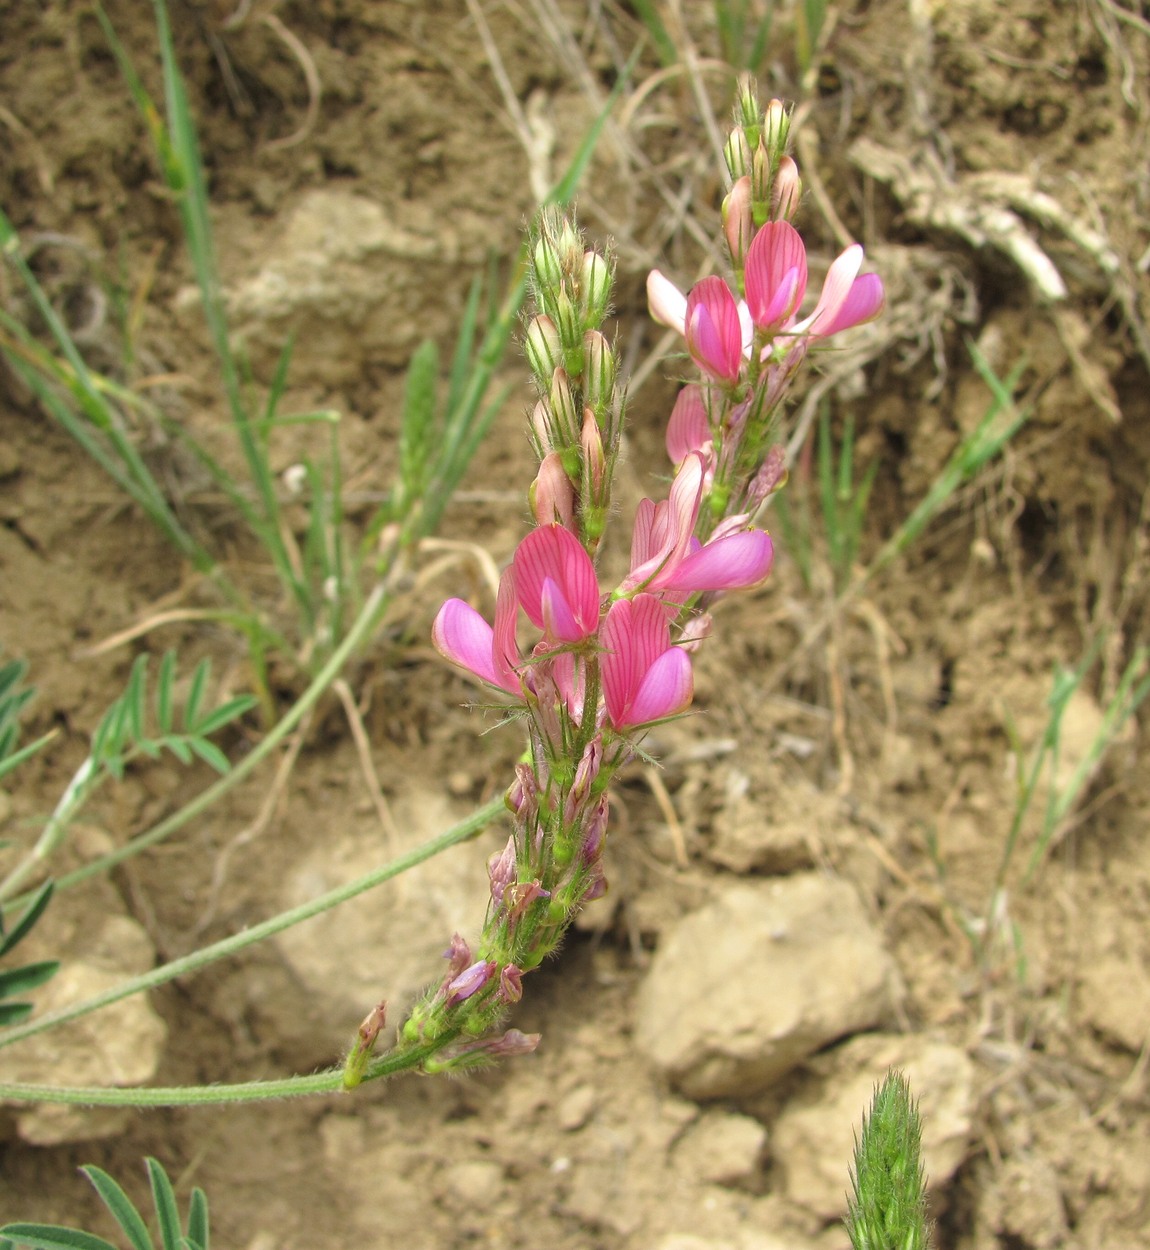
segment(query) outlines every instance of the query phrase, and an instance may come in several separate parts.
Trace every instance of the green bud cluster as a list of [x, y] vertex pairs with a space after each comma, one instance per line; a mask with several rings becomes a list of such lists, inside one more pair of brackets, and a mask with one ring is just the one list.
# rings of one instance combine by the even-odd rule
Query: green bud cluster
[[921, 1120], [905, 1077], [892, 1069], [876, 1092], [856, 1145], [851, 1177], [853, 1190], [846, 1223], [854, 1250], [929, 1250], [924, 1174], [920, 1157]]
[[[751, 179], [751, 208], [755, 225], [760, 226], [778, 212], [778, 196], [773, 196], [774, 184], [784, 160], [788, 155], [790, 140], [791, 113], [779, 99], [772, 99], [764, 110], [760, 106], [753, 80], [747, 75], [740, 82], [734, 112], [734, 125], [724, 147], [724, 156], [728, 171], [733, 182], [746, 177]], [[783, 215], [791, 216], [791, 200], [797, 201], [797, 196], [787, 195]]]
[[[524, 350], [540, 396], [532, 421], [532, 437], [541, 462], [557, 457], [570, 484], [571, 505], [578, 534], [590, 551], [596, 546], [609, 511], [609, 489], [622, 426], [622, 400], [617, 387], [619, 365], [616, 354], [601, 328], [610, 310], [613, 268], [609, 258], [589, 248], [571, 218], [552, 206], [541, 212], [529, 246], [530, 281], [535, 311], [525, 325]], [[548, 480], [545, 495], [550, 507], [568, 488], [556, 488], [553, 466], [547, 466]], [[540, 494], [537, 481], [532, 500]]]

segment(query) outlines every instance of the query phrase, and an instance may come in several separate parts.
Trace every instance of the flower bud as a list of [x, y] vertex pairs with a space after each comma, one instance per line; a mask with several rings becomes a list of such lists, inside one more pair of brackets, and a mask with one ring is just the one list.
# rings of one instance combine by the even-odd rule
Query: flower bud
[[599, 506], [604, 502], [603, 495], [606, 473], [606, 460], [602, 438], [599, 426], [592, 409], [585, 407], [581, 438], [583, 457], [584, 483], [590, 486], [591, 501]]
[[522, 970], [514, 964], [509, 964], [501, 970], [498, 996], [502, 1002], [509, 1004], [520, 1002], [523, 993], [522, 978]]
[[730, 134], [724, 147], [724, 158], [731, 177], [736, 180], [749, 174], [751, 170], [752, 158], [752, 148], [745, 130], [738, 125]]
[[791, 120], [791, 116], [783, 102], [776, 98], [771, 100], [766, 109], [763, 120], [764, 125], [762, 139], [770, 155], [772, 165], [777, 165], [785, 154], [788, 145]]
[[562, 271], [558, 249], [554, 243], [545, 235], [541, 235], [535, 244], [532, 255], [533, 268], [536, 285], [541, 299], [546, 303], [550, 303], [559, 290], [562, 279]]
[[565, 284], [558, 294], [554, 308], [554, 320], [558, 333], [565, 366], [574, 377], [582, 373], [582, 354], [583, 322], [582, 313], [572, 300]]
[[602, 420], [610, 406], [614, 396], [614, 390], [617, 373], [617, 365], [613, 351], [603, 334], [596, 330], [590, 330], [584, 337], [584, 374], [583, 381], [585, 402], [595, 411], [597, 419]]
[[552, 437], [561, 447], [572, 446], [579, 441], [582, 422], [580, 413], [576, 407], [569, 379], [565, 370], [560, 368], [555, 370], [551, 380], [550, 395], [550, 408], [553, 421]]
[[553, 372], [562, 364], [562, 350], [559, 333], [554, 323], [548, 316], [540, 314], [533, 318], [528, 326], [524, 341], [524, 348], [528, 363], [541, 388], [545, 390], [548, 386]]
[[736, 180], [722, 204], [722, 218], [724, 232], [734, 268], [741, 272], [744, 266], [744, 261], [753, 233], [753, 220], [751, 204], [751, 177], [744, 175]]
[[517, 870], [515, 838], [512, 834], [502, 851], [494, 853], [489, 859], [487, 865], [492, 899], [497, 907], [502, 903], [506, 889], [516, 880]]
[[556, 452], [550, 452], [544, 457], [538, 474], [529, 491], [529, 500], [532, 513], [540, 526], [558, 523], [569, 529], [573, 529], [574, 513], [576, 499], [575, 490], [563, 467], [562, 459]]
[[754, 78], [749, 74], [742, 74], [738, 83], [734, 115], [736, 125], [744, 128], [760, 126], [762, 119], [762, 112], [760, 107]]
[[776, 444], [770, 448], [761, 466], [749, 486], [747, 494], [747, 506], [749, 511], [755, 511], [769, 495], [785, 486], [788, 477], [785, 450], [781, 445]]
[[772, 160], [770, 151], [761, 139], [753, 154], [751, 170], [751, 188], [752, 210], [757, 224], [761, 224], [760, 215], [765, 221], [765, 215], [770, 203], [772, 167]]
[[798, 210], [802, 192], [802, 184], [796, 162], [789, 156], [783, 156], [776, 171], [772, 187], [770, 216], [771, 220], [792, 221]]
[[449, 968], [446, 979], [449, 981], [453, 979], [473, 962], [470, 947], [464, 938], [457, 932], [453, 935], [449, 947], [444, 953], [444, 958], [449, 960]]
[[541, 459], [556, 448], [556, 442], [552, 428], [552, 422], [550, 410], [547, 404], [541, 400], [535, 404], [530, 420], [532, 436]]
[[498, 966], [494, 961], [479, 960], [464, 970], [447, 984], [445, 988], [447, 1005], [452, 1006], [464, 1001], [473, 996], [485, 987], [497, 970]]
[[606, 259], [595, 251], [587, 250], [583, 256], [580, 288], [582, 300], [585, 327], [594, 329], [600, 325], [607, 314], [610, 300], [612, 280], [611, 267]]

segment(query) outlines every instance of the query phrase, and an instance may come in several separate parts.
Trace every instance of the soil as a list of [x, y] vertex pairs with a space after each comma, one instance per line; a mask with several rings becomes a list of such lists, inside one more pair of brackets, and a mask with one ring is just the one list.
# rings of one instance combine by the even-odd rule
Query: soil
[[[1027, 820], [998, 901], [993, 889], [1018, 790], [1014, 743], [1041, 739], [1054, 669], [1098, 653], [1063, 727], [1063, 770], [1083, 759], [1136, 645], [1150, 639], [1150, 291], [1150, 27], [1113, 0], [875, 1], [841, 6], [806, 80], [796, 71], [790, 7], [781, 6], [761, 90], [799, 100], [799, 158], [809, 194], [799, 224], [820, 257], [857, 237], [888, 286], [888, 312], [814, 374], [815, 405], [857, 425], [857, 463], [879, 462], [858, 561], [872, 561], [992, 402], [968, 347], [973, 342], [1002, 377], [1021, 364], [1017, 396], [1033, 413], [1023, 430], [851, 604], [832, 611], [830, 566], [817, 524], [809, 574], [772, 521], [780, 558], [766, 587], [725, 604], [697, 668], [698, 713], [656, 734], [663, 772], [636, 766], [618, 788], [609, 893], [529, 986], [514, 1023], [544, 1035], [538, 1054], [459, 1081], [406, 1078], [341, 1096], [232, 1109], [132, 1112], [114, 1135], [44, 1147], [20, 1139], [10, 1107], [0, 1170], [0, 1218], [67, 1222], [114, 1235], [77, 1166], [95, 1162], [143, 1198], [143, 1155], [160, 1158], [183, 1196], [197, 1183], [209, 1193], [215, 1244], [266, 1250], [332, 1246], [843, 1246], [843, 1230], [787, 1196], [769, 1136], [802, 1071], [762, 1096], [723, 1105], [766, 1126], [763, 1160], [737, 1182], [707, 1180], [676, 1145], [702, 1110], [663, 1086], [630, 1045], [635, 995], [660, 933], [736, 871], [716, 851], [732, 792], [746, 793], [760, 822], [791, 831], [749, 874], [816, 868], [856, 884], [908, 987], [902, 1030], [963, 1048], [978, 1072], [966, 1161], [933, 1195], [938, 1248], [1150, 1246], [1147, 1055], [1150, 1044], [1150, 775], [1137, 765], [1146, 714], [1120, 731], [1035, 875], [1023, 874], [1038, 828]], [[225, 283], [239, 290], [311, 193], [340, 192], [374, 203], [412, 246], [382, 276], [387, 319], [301, 335], [287, 406], [340, 410], [351, 526], [391, 476], [406, 358], [424, 336], [447, 352], [470, 284], [492, 257], [506, 267], [534, 205], [533, 187], [560, 172], [642, 34], [634, 15], [617, 5], [321, 0], [314, 4], [171, 0], [176, 47], [202, 134]], [[171, 409], [209, 437], [225, 418], [210, 355], [185, 295], [192, 277], [137, 114], [88, 3], [0, 1], [0, 200], [96, 366], [135, 386], [163, 380]], [[53, 807], [140, 649], [211, 657], [223, 688], [246, 689], [244, 642], [221, 628], [176, 622], [112, 650], [96, 645], [162, 611], [199, 603], [193, 578], [98, 469], [6, 373], [0, 400], [0, 645], [28, 662], [37, 697], [25, 718], [25, 738], [56, 728], [57, 742], [8, 783], [8, 837], [27, 842]], [[267, 771], [171, 840], [111, 875], [112, 890], [65, 890], [49, 911], [80, 930], [117, 907], [143, 925], [161, 962], [278, 911], [286, 869], [325, 847], [389, 854], [346, 724], [334, 705], [317, 716], [270, 820], [245, 839], [273, 783]], [[648, 360], [657, 340], [642, 303], [651, 264], [688, 284], [706, 263], [722, 191], [699, 97], [645, 45], [582, 186], [581, 224], [616, 250], [618, 335], [634, 377], [621, 510], [658, 485], [676, 362]], [[385, 796], [460, 816], [505, 787], [518, 752], [517, 732], [468, 710], [472, 690], [426, 644], [431, 614], [458, 586], [460, 567], [415, 580], [352, 675]], [[168, 1027], [157, 1083], [229, 1082], [301, 1072], [336, 1062], [359, 1017], [330, 1019], [279, 948], [265, 945], [153, 993], [150, 1003]], [[526, 526], [526, 372], [512, 352], [500, 376], [512, 389], [441, 534], [481, 545], [501, 564]], [[83, 815], [88, 842], [121, 844], [197, 793], [210, 774], [165, 763], [138, 768]], [[668, 6], [667, 21], [721, 123], [731, 99], [710, 6]], [[156, 430], [139, 429], [140, 443], [194, 523], [227, 535], [232, 518]], [[106, 10], [151, 90], [160, 91], [151, 7], [121, 1]], [[523, 119], [554, 144], [524, 151], [476, 24], [481, 10]], [[330, 954], [331, 983], [378, 958], [355, 940]], [[252, 351], [257, 376], [271, 376], [260, 347], [294, 328], [291, 314], [257, 326]], [[222, 743], [236, 759], [259, 739], [255, 716]], [[229, 558], [260, 580], [259, 555], [236, 545]], [[126, 340], [121, 308], [139, 293], [143, 312]], [[813, 469], [801, 455], [788, 488], [797, 498]], [[275, 454], [285, 469], [303, 444], [289, 432]]]

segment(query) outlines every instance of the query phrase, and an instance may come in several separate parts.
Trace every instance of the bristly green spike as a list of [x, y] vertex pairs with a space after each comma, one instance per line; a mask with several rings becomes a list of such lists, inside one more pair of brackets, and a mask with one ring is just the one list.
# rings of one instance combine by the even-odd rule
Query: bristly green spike
[[929, 1250], [928, 1222], [926, 1216], [925, 1182], [921, 1157], [921, 1120], [904, 1075], [892, 1069], [876, 1091], [856, 1144], [851, 1177], [853, 1194], [848, 1201], [847, 1230], [855, 1250]]

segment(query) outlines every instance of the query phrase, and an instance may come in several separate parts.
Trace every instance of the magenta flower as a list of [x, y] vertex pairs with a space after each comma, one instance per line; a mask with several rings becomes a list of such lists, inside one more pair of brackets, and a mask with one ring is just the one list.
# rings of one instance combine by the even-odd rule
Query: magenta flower
[[862, 245], [854, 244], [847, 248], [830, 266], [817, 304], [810, 316], [790, 328], [792, 334], [806, 334], [813, 338], [824, 338], [876, 318], [882, 312], [885, 302], [885, 293], [881, 279], [875, 274], [858, 275], [864, 255]]
[[497, 599], [494, 630], [474, 608], [461, 599], [451, 598], [442, 605], [433, 623], [432, 640], [437, 650], [448, 660], [467, 669], [483, 681], [516, 695], [522, 694], [521, 682], [516, 670], [521, 661], [515, 637], [517, 609], [518, 604], [514, 570], [509, 567], [501, 576]]
[[701, 369], [721, 381], [732, 384], [738, 380], [744, 361], [749, 355], [754, 326], [745, 302], [736, 299], [728, 285], [720, 278], [713, 276], [701, 280], [686, 297], [657, 270], [652, 270], [647, 281], [649, 310], [654, 319], [684, 335], [689, 353]]
[[688, 706], [693, 694], [693, 679], [689, 657], [680, 649], [671, 645], [666, 610], [661, 600], [650, 594], [640, 594], [629, 600], [619, 600], [611, 606], [601, 628], [600, 639], [603, 649], [600, 664], [607, 717], [617, 730], [645, 724], [678, 714]]
[[573, 643], [582, 641], [596, 634], [599, 621], [600, 593], [593, 564], [577, 538], [561, 525], [551, 524], [532, 531], [517, 548], [512, 564], [519, 602], [532, 623], [543, 631], [548, 642]]
[[716, 275], [703, 279], [693, 287], [687, 298], [684, 330], [688, 351], [699, 367], [721, 381], [732, 384], [738, 381], [745, 355], [749, 355], [752, 328], [746, 304], [736, 299], [727, 283]]
[[754, 236], [746, 256], [745, 279], [747, 305], [754, 324], [761, 330], [773, 332], [786, 327], [799, 308], [806, 290], [808, 275], [805, 247], [799, 234], [787, 221], [768, 221]]
[[680, 390], [671, 413], [666, 434], [666, 446], [668, 454], [673, 464], [680, 465], [691, 452], [700, 452], [709, 462], [711, 458], [712, 433], [703, 395], [703, 388], [693, 382]]
[[473, 996], [486, 986], [498, 969], [498, 964], [493, 961], [479, 960], [455, 976], [444, 988], [447, 1006], [455, 1005]]
[[705, 474], [704, 458], [699, 452], [690, 452], [684, 460], [666, 501], [655, 503], [645, 498], [638, 507], [632, 544], [631, 571], [619, 588], [623, 594], [639, 591], [696, 592], [738, 589], [755, 585], [767, 576], [773, 563], [773, 543], [764, 531], [742, 529], [733, 533], [735, 526], [745, 524], [745, 518], [737, 518], [727, 523], [726, 529], [704, 545], [692, 536], [701, 504]]

